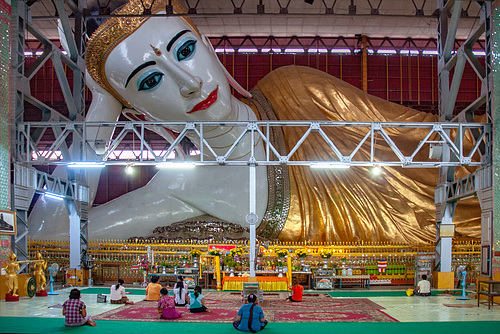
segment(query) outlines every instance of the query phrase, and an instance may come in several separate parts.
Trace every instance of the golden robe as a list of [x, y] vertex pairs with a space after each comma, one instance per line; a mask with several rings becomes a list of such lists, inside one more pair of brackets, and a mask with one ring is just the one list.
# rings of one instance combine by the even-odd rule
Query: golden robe
[[[373, 177], [369, 167], [352, 167], [346, 170], [317, 170], [301, 166], [289, 166], [290, 194], [290, 207], [285, 225], [279, 236], [280, 241], [384, 241], [418, 243], [435, 241], [435, 217], [434, 190], [438, 182], [438, 169], [424, 169], [393, 167], [384, 167], [379, 177]], [[312, 120], [386, 122], [437, 122], [437, 116], [408, 108], [370, 95], [339, 79], [312, 68], [296, 66], [286, 66], [275, 70], [258, 82], [257, 87], [269, 101], [278, 120]], [[480, 237], [480, 209], [477, 201], [470, 200], [459, 204], [454, 219], [457, 234], [476, 238]], [[350, 154], [368, 130], [331, 128], [325, 131], [344, 155]], [[317, 134], [305, 142], [294, 155], [305, 160], [336, 160], [322, 138]], [[425, 137], [419, 131], [427, 133], [428, 129], [401, 128], [387, 133], [406, 156], [414, 150], [418, 140]], [[288, 151], [292, 148], [305, 131], [292, 127], [283, 127], [284, 138]], [[384, 145], [376, 144], [377, 155], [394, 161], [394, 154]], [[357, 154], [369, 157], [369, 147], [365, 144]]]

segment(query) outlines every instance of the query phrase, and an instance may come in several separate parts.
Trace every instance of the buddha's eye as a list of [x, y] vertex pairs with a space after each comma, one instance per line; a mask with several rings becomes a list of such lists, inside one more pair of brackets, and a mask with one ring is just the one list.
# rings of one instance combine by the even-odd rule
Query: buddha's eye
[[163, 79], [164, 75], [164, 74], [158, 71], [148, 71], [141, 76], [137, 82], [138, 90], [139, 91], [152, 91], [159, 87]]
[[176, 54], [177, 56], [177, 60], [180, 61], [188, 59], [194, 54], [196, 49], [195, 45], [197, 41], [195, 40], [188, 40], [179, 47]]

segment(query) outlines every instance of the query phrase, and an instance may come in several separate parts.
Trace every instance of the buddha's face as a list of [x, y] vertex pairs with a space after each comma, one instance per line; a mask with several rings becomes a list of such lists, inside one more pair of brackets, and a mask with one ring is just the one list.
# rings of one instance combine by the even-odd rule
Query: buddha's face
[[180, 17], [152, 18], [147, 21], [136, 31], [119, 44], [110, 54], [105, 65], [105, 72], [111, 86], [136, 109], [159, 121], [183, 121], [226, 120], [231, 118], [231, 94], [228, 82], [220, 65], [213, 52], [205, 45], [203, 40]]

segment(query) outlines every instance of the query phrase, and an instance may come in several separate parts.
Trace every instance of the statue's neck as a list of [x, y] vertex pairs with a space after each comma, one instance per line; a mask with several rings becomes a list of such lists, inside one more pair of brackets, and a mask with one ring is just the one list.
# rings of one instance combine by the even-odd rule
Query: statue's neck
[[[224, 155], [246, 129], [244, 126], [221, 126], [217, 127], [204, 127], [204, 138], [218, 155]], [[253, 110], [247, 105], [233, 97], [232, 98], [232, 109], [231, 116], [224, 121], [256, 121], [258, 120]], [[251, 137], [249, 133], [237, 146], [228, 158], [230, 160], [245, 160], [249, 158], [251, 147]], [[254, 143], [254, 150], [256, 157], [261, 157], [264, 152], [262, 142], [259, 137], [255, 136]], [[200, 145], [199, 138], [190, 138], [199, 149]], [[210, 157], [213, 155], [205, 148], [205, 157]]]

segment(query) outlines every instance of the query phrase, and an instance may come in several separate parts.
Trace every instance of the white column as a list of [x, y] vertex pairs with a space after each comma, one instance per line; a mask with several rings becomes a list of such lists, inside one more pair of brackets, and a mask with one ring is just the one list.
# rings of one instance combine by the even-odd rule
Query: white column
[[256, 236], [256, 224], [258, 220], [258, 217], [255, 212], [256, 212], [256, 168], [255, 164], [251, 164], [249, 168], [249, 209], [250, 213], [247, 215], [246, 219], [250, 227], [250, 234], [249, 238], [250, 242], [250, 258], [249, 262], [250, 272], [250, 277], [256, 277], [255, 268], [255, 258]]
[[440, 253], [441, 257], [440, 268], [440, 272], [451, 272], [452, 270], [452, 238], [450, 237], [444, 237], [446, 238], [441, 238], [440, 243]]
[[81, 253], [80, 230], [81, 226], [80, 217], [76, 209], [74, 201], [70, 200], [65, 200], [66, 204], [67, 211], [69, 216], [69, 228], [70, 250], [70, 268], [79, 269], [81, 264], [80, 261]]

